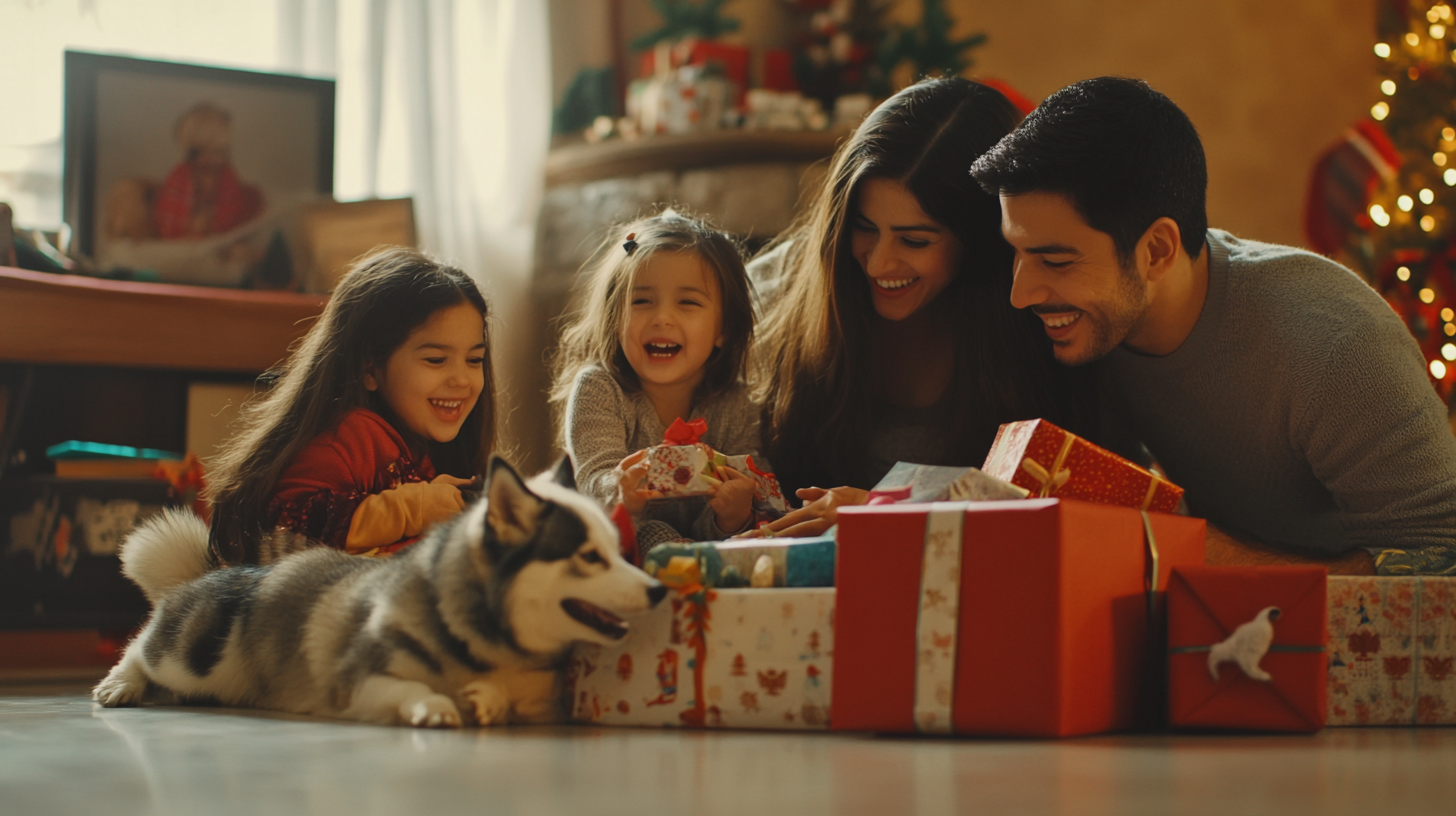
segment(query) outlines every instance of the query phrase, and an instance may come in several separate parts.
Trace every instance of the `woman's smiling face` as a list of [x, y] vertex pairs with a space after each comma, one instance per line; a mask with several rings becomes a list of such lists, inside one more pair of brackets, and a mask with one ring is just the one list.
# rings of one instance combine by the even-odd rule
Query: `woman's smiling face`
[[365, 387], [371, 391], [377, 391], [396, 417], [414, 433], [437, 442], [448, 442], [454, 440], [480, 396], [484, 386], [484, 361], [487, 351], [484, 339], [484, 320], [475, 307], [467, 302], [435, 311], [427, 321], [412, 331], [401, 346], [392, 353], [382, 371], [372, 370], [365, 373]]
[[850, 217], [852, 230], [851, 245], [852, 255], [868, 278], [876, 312], [885, 319], [897, 321], [906, 319], [934, 300], [956, 277], [962, 250], [960, 242], [948, 229], [925, 214], [914, 194], [898, 181], [872, 177], [859, 185]]

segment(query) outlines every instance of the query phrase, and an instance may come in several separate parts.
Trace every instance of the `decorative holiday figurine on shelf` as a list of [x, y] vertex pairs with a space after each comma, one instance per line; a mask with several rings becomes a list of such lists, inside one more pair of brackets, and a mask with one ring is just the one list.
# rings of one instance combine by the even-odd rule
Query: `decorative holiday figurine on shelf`
[[818, 100], [826, 110], [834, 110], [838, 98], [848, 95], [888, 95], [889, 83], [877, 61], [880, 45], [886, 34], [885, 18], [891, 4], [885, 0], [785, 0], [786, 5], [799, 16], [800, 30], [796, 38], [792, 67], [799, 89], [806, 97]]

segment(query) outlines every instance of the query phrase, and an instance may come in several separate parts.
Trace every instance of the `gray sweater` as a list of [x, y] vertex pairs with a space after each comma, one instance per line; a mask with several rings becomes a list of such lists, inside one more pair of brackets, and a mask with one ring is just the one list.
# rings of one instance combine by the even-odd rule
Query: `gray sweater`
[[1243, 532], [1284, 550], [1329, 555], [1355, 548], [1409, 548], [1456, 543], [1456, 446], [1441, 401], [1428, 380], [1419, 347], [1399, 318], [1374, 290], [1341, 265], [1304, 250], [1240, 240], [1222, 231], [1208, 231], [1209, 281], [1207, 299], [1193, 332], [1174, 353], [1161, 357], [1143, 356], [1119, 347], [1098, 363], [1115, 433], [1141, 442], [1185, 493], [1189, 511], [1229, 530]]
[[[565, 409], [565, 447], [574, 465], [579, 490], [608, 507], [617, 501], [616, 466], [629, 454], [662, 443], [666, 429], [648, 398], [640, 392], [627, 393], [601, 366], [587, 366], [576, 377]], [[751, 454], [758, 469], [769, 472], [769, 464], [759, 456], [759, 409], [749, 398], [747, 389], [740, 385], [721, 397], [693, 406], [687, 419], [703, 418], [709, 430], [701, 440], [726, 455]], [[645, 553], [651, 546], [670, 539], [718, 540], [738, 531], [721, 531], [705, 496], [649, 502], [637, 529], [639, 547]]]

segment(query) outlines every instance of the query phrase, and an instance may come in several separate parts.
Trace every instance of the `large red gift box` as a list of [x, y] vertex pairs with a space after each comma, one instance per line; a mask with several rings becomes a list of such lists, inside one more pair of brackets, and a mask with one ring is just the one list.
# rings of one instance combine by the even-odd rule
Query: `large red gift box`
[[1031, 496], [1069, 498], [1168, 513], [1176, 512], [1183, 493], [1182, 489], [1150, 472], [1043, 419], [1010, 422], [1001, 426], [981, 470], [990, 475], [1031, 491]]
[[1020, 501], [913, 504], [840, 509], [836, 574], [836, 648], [831, 723], [833, 729], [1051, 737], [1121, 730], [1140, 724], [1161, 701], [1161, 631], [1150, 632], [1150, 589], [1164, 588], [1172, 567], [1204, 563], [1205, 521], [1078, 501], [1029, 499]]
[[[1169, 723], [1175, 726], [1314, 732], [1326, 725], [1328, 619], [1326, 607], [1327, 573], [1323, 567], [1202, 567], [1177, 568], [1168, 587]], [[1254, 670], [1268, 675], [1267, 681], [1246, 675], [1239, 662], [1222, 662], [1245, 638], [1257, 641], [1269, 649], [1253, 663]], [[1210, 669], [1211, 650], [1218, 647], [1217, 680]], [[1264, 613], [1273, 606], [1278, 614]]]

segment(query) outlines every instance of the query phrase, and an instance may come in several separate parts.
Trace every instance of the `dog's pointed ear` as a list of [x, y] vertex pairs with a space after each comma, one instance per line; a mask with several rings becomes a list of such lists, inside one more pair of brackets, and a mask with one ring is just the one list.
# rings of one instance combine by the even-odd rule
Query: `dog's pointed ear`
[[512, 545], [524, 543], [530, 540], [536, 532], [544, 502], [529, 490], [515, 469], [503, 459], [493, 456], [487, 470], [487, 483], [485, 491], [487, 498], [486, 524], [496, 540], [502, 543]]
[[551, 480], [556, 484], [573, 491], [577, 489], [575, 478], [574, 467], [569, 454], [564, 454], [555, 467]]

